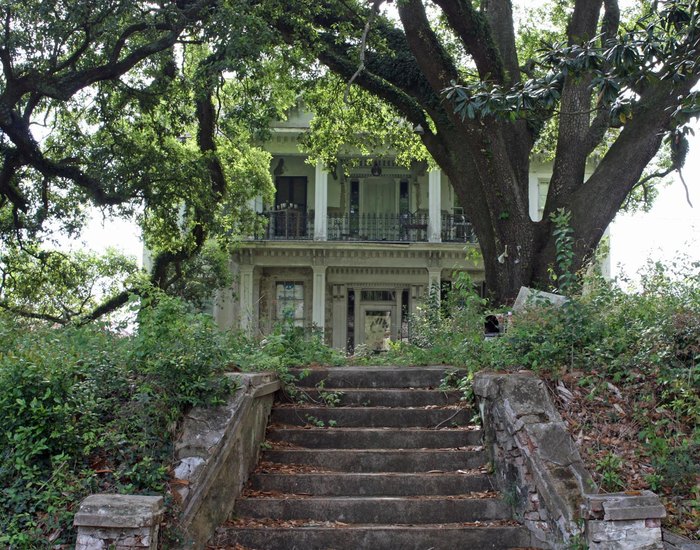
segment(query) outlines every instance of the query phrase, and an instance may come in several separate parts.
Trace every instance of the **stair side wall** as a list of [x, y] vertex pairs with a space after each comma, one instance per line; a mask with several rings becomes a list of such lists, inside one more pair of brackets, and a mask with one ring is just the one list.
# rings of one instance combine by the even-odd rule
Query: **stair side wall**
[[275, 374], [265, 373], [236, 375], [240, 388], [225, 406], [193, 409], [184, 421], [182, 434], [176, 445], [175, 480], [183, 511], [180, 518], [179, 528], [182, 532], [181, 548], [194, 549], [203, 548], [216, 529], [229, 515], [250, 473], [256, 466], [273, 402], [274, 392], [280, 388], [280, 383]]
[[538, 541], [552, 548], [568, 548], [573, 543], [584, 539], [584, 526], [581, 513], [584, 493], [595, 492], [596, 488], [580, 457], [563, 421], [550, 400], [543, 382], [531, 374], [501, 374], [482, 372], [475, 374], [474, 386], [484, 426], [484, 440], [499, 487], [513, 508], [514, 517], [522, 521]]
[[542, 381], [530, 373], [504, 374], [481, 372], [474, 377], [474, 391], [479, 400], [480, 411], [484, 425], [484, 437], [496, 478], [517, 519], [521, 519], [537, 540], [553, 549], [566, 549], [585, 545], [592, 550], [661, 550], [663, 546], [660, 523], [666, 512], [658, 497], [650, 491], [633, 491], [600, 495], [561, 417], [555, 408]]

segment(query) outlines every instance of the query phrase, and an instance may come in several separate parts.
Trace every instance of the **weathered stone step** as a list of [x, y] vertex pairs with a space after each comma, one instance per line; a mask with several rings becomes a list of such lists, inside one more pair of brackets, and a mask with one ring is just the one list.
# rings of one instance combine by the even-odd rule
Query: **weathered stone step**
[[282, 464], [296, 464], [314, 467], [320, 470], [352, 472], [425, 472], [436, 471], [455, 472], [459, 470], [468, 470], [482, 467], [486, 461], [486, 454], [481, 448], [477, 450], [431, 449], [391, 450], [379, 449], [372, 450], [360, 449], [284, 449], [264, 451], [262, 460]]
[[237, 517], [254, 518], [272, 518], [284, 520], [309, 519], [319, 521], [336, 521], [344, 523], [404, 524], [449, 523], [501, 520], [510, 518], [511, 508], [499, 498], [405, 497], [308, 497], [296, 498], [292, 495], [285, 495], [281, 497], [245, 498], [238, 500], [233, 512]]
[[317, 407], [313, 406], [295, 407], [274, 407], [271, 417], [271, 423], [275, 424], [298, 425], [318, 425], [322, 423], [324, 427], [330, 426], [347, 427], [422, 427], [427, 428], [465, 426], [469, 424], [474, 414], [471, 408], [389, 408], [367, 407]]
[[[302, 388], [301, 398], [320, 405], [325, 404], [324, 396], [333, 400], [332, 404], [336, 406], [359, 406], [400, 407], [416, 407], [430, 405], [445, 405], [459, 403], [463, 393], [456, 391], [445, 391], [434, 389], [388, 388], [326, 388], [322, 389], [308, 388]], [[281, 400], [288, 402], [295, 401], [290, 396], [284, 395]]]
[[462, 473], [425, 474], [403, 473], [334, 473], [308, 473], [283, 474], [275, 473], [256, 473], [251, 476], [248, 487], [253, 490], [285, 493], [310, 494], [317, 496], [402, 496], [425, 495], [456, 495], [479, 491], [492, 491], [492, 483], [488, 476], [480, 473], [467, 474]]
[[414, 526], [404, 525], [357, 525], [337, 527], [313, 526], [286, 528], [271, 526], [256, 528], [222, 528], [218, 531], [213, 543], [219, 546], [240, 544], [253, 550], [345, 550], [349, 549], [378, 550], [395, 550], [399, 548], [403, 550], [453, 550], [458, 549], [491, 550], [533, 546], [529, 532], [523, 527], [502, 525], [472, 526], [439, 524]]
[[301, 447], [316, 448], [356, 449], [360, 448], [371, 449], [381, 448], [388, 449], [431, 448], [454, 448], [477, 445], [481, 444], [481, 431], [477, 429], [440, 429], [436, 430], [420, 428], [346, 428], [338, 427], [332, 428], [270, 427], [267, 433], [267, 440], [271, 442], [284, 442]]
[[447, 370], [454, 371], [454, 369], [447, 369], [443, 366], [411, 367], [374, 367], [353, 366], [349, 367], [335, 367], [315, 369], [290, 369], [290, 373], [295, 374], [298, 378], [297, 387], [314, 387], [322, 382], [325, 388], [335, 388], [438, 388]]

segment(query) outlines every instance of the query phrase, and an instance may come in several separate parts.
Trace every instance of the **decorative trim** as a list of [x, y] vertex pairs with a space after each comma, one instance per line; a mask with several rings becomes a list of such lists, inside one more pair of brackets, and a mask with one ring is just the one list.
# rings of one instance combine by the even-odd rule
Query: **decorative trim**
[[[328, 268], [328, 275], [400, 275], [405, 276], [410, 275], [425, 276], [427, 272], [427, 268], [386, 268], [364, 267], [332, 267]], [[381, 285], [386, 286], [386, 283], [381, 283]], [[402, 283], [400, 286], [404, 286]]]

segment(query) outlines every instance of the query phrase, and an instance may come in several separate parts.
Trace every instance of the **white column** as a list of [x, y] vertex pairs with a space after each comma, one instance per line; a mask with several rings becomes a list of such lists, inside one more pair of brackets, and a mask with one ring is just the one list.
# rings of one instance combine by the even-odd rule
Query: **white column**
[[529, 209], [529, 213], [531, 220], [536, 221], [540, 221], [539, 218], [538, 208], [539, 206], [539, 183], [538, 178], [534, 175], [530, 174], [528, 178], [528, 193]]
[[313, 272], [312, 316], [312, 322], [315, 327], [323, 331], [325, 327], [326, 277], [326, 266], [320, 265], [322, 266], [312, 266]]
[[441, 242], [441, 173], [439, 169], [429, 171], [429, 208], [428, 239], [429, 242]]
[[332, 343], [334, 348], [341, 349], [345, 349], [347, 345], [347, 297], [345, 285], [333, 285], [333, 289], [332, 296], [333, 300], [332, 305]]
[[433, 291], [437, 292], [437, 301], [440, 302], [440, 293], [441, 273], [442, 269], [439, 267], [428, 267], [428, 296]]
[[240, 323], [240, 327], [242, 331], [250, 335], [253, 330], [255, 317], [254, 313], [254, 278], [253, 274], [254, 270], [254, 265], [240, 265], [239, 268]]
[[314, 207], [315, 211], [314, 226], [314, 240], [323, 241], [327, 241], [327, 216], [328, 194], [328, 173], [324, 171], [322, 162], [319, 160], [316, 165], [315, 172], [315, 190]]

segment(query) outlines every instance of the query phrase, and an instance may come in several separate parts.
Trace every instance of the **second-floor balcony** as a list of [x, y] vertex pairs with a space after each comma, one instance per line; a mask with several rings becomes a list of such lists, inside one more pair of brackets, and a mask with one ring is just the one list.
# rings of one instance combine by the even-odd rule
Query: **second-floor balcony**
[[[314, 216], [302, 210], [290, 208], [267, 211], [259, 214], [267, 219], [265, 231], [256, 236], [256, 240], [310, 240], [383, 242], [430, 242], [429, 233], [431, 225], [428, 214], [418, 213], [351, 213], [343, 215], [329, 214], [326, 218], [326, 236], [318, 235], [315, 231]], [[440, 242], [476, 243], [476, 239], [472, 226], [463, 215], [442, 213], [439, 220]]]

